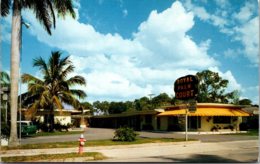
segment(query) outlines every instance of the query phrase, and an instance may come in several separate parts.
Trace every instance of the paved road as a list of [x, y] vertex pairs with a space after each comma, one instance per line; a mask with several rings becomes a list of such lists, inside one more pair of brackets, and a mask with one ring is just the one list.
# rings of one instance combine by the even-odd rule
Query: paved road
[[[231, 162], [233, 163], [244, 162], [248, 163], [257, 162], [258, 156], [258, 140], [246, 140], [244, 141], [236, 141], [216, 142], [218, 143], [210, 142], [206, 142], [202, 143], [197, 141], [193, 142], [165, 143], [156, 143], [136, 145], [105, 146], [91, 147], [85, 147], [84, 150], [86, 152], [100, 152], [109, 159], [97, 161], [95, 162], [183, 162], [187, 163], [192, 162], [203, 163], [201, 162], [214, 163], [222, 163]], [[65, 148], [43, 149], [14, 150], [3, 151], [0, 156], [4, 157], [17, 155], [16, 156], [43, 154], [64, 153], [77, 152], [79, 148], [75, 147], [73, 148]]]
[[[191, 134], [187, 136], [192, 139], [197, 139], [202, 141], [200, 142], [218, 142], [229, 141], [248, 140], [258, 140], [258, 136], [237, 135], [219, 135], [221, 134], [208, 135], [204, 134], [198, 135]], [[22, 140], [22, 144], [32, 144], [41, 143], [58, 142], [73, 141], [77, 141], [80, 135], [78, 134], [73, 134], [75, 135], [57, 136], [33, 137], [23, 138]], [[88, 140], [112, 139], [114, 135], [114, 131], [113, 129], [93, 128], [88, 128], [84, 133], [85, 138]], [[177, 133], [171, 132], [138, 132], [140, 135], [140, 137], [155, 138], [185, 138], [185, 136], [186, 135]]]
[[131, 148], [124, 148], [124, 147], [111, 150], [112, 149], [97, 150], [100, 152], [109, 157], [110, 158], [102, 161], [103, 162], [180, 162], [191, 163], [195, 162], [200, 163], [206, 162], [207, 163], [223, 163], [230, 162], [234, 163], [241, 162], [245, 162], [249, 163], [253, 162], [257, 162], [258, 158], [258, 140], [251, 140], [249, 141], [236, 141], [230, 142], [208, 143], [198, 143], [183, 145], [184, 144], [174, 145], [163, 145], [139, 146]]

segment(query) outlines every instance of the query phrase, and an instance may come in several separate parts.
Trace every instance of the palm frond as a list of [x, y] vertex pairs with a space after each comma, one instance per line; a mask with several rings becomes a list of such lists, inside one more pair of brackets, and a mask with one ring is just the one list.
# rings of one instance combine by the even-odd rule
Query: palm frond
[[5, 85], [8, 84], [9, 86], [10, 82], [10, 75], [9, 77], [8, 73], [4, 72], [0, 72], [0, 81], [1, 85]]
[[54, 7], [58, 12], [58, 16], [62, 16], [64, 18], [68, 12], [75, 20], [76, 15], [74, 9], [73, 10], [73, 5], [71, 0], [55, 0], [53, 1], [54, 3]]
[[66, 78], [68, 74], [73, 72], [75, 67], [72, 65], [70, 65], [62, 71], [61, 76], [62, 77]]
[[80, 76], [76, 76], [72, 77], [65, 82], [67, 82], [69, 86], [76, 85], [86, 85], [86, 82], [84, 77]]
[[[63, 106], [60, 100], [57, 96], [53, 96], [52, 101], [53, 99], [53, 103], [55, 103], [56, 107], [59, 109], [62, 109], [63, 107]], [[61, 110], [61, 111], [62, 111], [63, 110]]]
[[59, 94], [59, 99], [60, 97], [61, 101], [67, 104], [71, 105], [76, 108], [79, 107], [80, 103], [76, 98], [72, 96], [71, 92], [61, 91]]
[[33, 60], [33, 66], [35, 67], [39, 67], [39, 69], [43, 72], [44, 76], [44, 79], [49, 79], [50, 76], [48, 66], [42, 57], [40, 57]]
[[33, 11], [34, 10], [36, 17], [39, 21], [44, 27], [48, 34], [51, 35], [51, 25], [52, 27], [51, 17], [49, 13], [50, 11], [49, 4], [45, 1], [47, 0], [36, 0], [32, 7]]
[[6, 16], [9, 14], [11, 4], [11, 0], [1, 0], [1, 16], [5, 17]]
[[86, 97], [87, 97], [87, 95], [84, 91], [75, 89], [71, 89], [70, 92], [74, 95], [82, 99]]
[[23, 74], [22, 77], [22, 83], [32, 83], [44, 85], [44, 82], [36, 77], [33, 76], [29, 74]]

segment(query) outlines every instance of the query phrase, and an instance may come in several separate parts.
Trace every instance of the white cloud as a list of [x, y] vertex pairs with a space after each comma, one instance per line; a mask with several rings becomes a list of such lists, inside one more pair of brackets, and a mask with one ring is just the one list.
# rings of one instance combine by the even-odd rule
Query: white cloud
[[256, 65], [259, 63], [259, 41], [259, 17], [255, 17], [247, 22], [247, 23], [240, 27], [235, 28], [235, 29], [237, 33], [236, 39], [240, 41], [241, 41], [245, 48], [244, 51], [245, 54], [252, 63]]
[[[258, 14], [257, 13], [257, 9], [256, 4], [252, 1], [245, 1], [245, 5], [240, 8], [239, 12], [232, 14], [230, 7], [232, 7], [229, 1], [223, 0], [215, 0], [216, 4], [221, 8], [216, 8], [215, 13], [210, 13], [203, 7], [193, 4], [191, 0], [185, 1], [185, 6], [188, 10], [193, 12], [196, 16], [202, 20], [219, 28], [220, 32], [231, 36], [232, 40], [239, 41], [245, 48], [236, 51], [240, 54], [244, 54], [250, 61], [254, 66], [258, 66], [259, 60], [258, 54], [259, 46], [259, 41], [258, 37], [259, 31], [259, 17], [254, 15]], [[230, 56], [232, 52], [229, 50], [225, 52], [225, 56]]]
[[222, 8], [226, 8], [230, 6], [230, 4], [228, 0], [215, 0], [216, 4], [220, 7]]
[[259, 85], [255, 86], [250, 86], [243, 89], [242, 88], [242, 92], [244, 96], [243, 98], [246, 98], [252, 100], [253, 104], [258, 104], [259, 106], [259, 100], [260, 102], [259, 95], [259, 90], [260, 92], [259, 87]]
[[246, 2], [244, 6], [241, 8], [239, 12], [234, 14], [233, 17], [242, 23], [246, 22], [250, 19], [254, 12], [256, 8], [255, 5], [249, 2]]
[[[27, 12], [24, 17], [32, 23], [31, 33], [36, 36], [38, 40], [52, 47], [68, 51], [71, 55], [71, 59], [76, 67], [75, 73], [84, 76], [87, 81], [87, 87], [79, 87], [87, 92], [89, 97], [87, 99], [91, 101], [100, 100], [130, 100], [146, 96], [151, 93], [158, 94], [164, 92], [173, 95], [173, 84], [176, 79], [187, 74], [194, 74], [203, 69], [214, 67], [219, 73], [218, 62], [207, 53], [211, 43], [210, 39], [204, 41], [200, 43], [196, 43], [187, 33], [194, 25], [194, 14], [185, 10], [180, 2], [177, 1], [169, 8], [159, 13], [156, 11], [152, 11], [147, 20], [141, 23], [137, 32], [133, 34], [133, 39], [124, 39], [118, 34], [102, 34], [95, 30], [93, 26], [89, 24], [79, 23], [78, 18], [75, 20], [69, 17], [64, 20], [57, 19], [57, 26], [50, 38], [31, 13]], [[231, 84], [230, 89], [239, 89], [242, 87], [237, 82], [230, 71], [220, 74], [229, 79]], [[203, 8], [200, 12], [202, 18], [207, 19], [206, 12], [203, 14]]]
[[223, 52], [225, 53], [223, 53], [226, 58], [228, 58], [235, 59], [239, 57], [239, 54], [240, 56], [242, 52], [240, 51], [242, 50], [236, 49], [232, 49], [228, 48], [228, 49]]
[[121, 12], [123, 12], [123, 17], [126, 17], [128, 14], [128, 10], [125, 9]]
[[11, 28], [10, 28], [12, 23], [11, 20], [12, 22], [11, 14], [9, 14], [9, 15], [1, 19], [1, 24], [0, 31], [1, 29], [0, 33], [1, 31], [0, 41], [1, 41], [5, 42], [10, 43], [11, 39]]
[[229, 92], [236, 90], [242, 90], [242, 88], [241, 84], [238, 83], [230, 70], [229, 70], [225, 72], [221, 72], [218, 67], [211, 67], [208, 69], [214, 72], [217, 72], [221, 78], [222, 77], [224, 79], [228, 80], [229, 82], [228, 86], [226, 91]]

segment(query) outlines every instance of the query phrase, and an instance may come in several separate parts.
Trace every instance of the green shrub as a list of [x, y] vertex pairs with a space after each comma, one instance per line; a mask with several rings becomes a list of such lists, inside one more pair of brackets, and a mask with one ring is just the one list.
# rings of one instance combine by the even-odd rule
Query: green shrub
[[130, 141], [128, 142], [134, 141], [136, 140], [136, 136], [139, 134], [135, 132], [132, 128], [126, 127], [121, 127], [117, 129], [114, 134], [115, 134], [113, 138], [113, 140], [120, 141]]

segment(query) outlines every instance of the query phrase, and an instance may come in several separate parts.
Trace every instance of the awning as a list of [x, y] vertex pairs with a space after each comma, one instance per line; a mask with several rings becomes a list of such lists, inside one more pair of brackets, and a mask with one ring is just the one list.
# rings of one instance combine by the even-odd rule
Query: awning
[[[188, 116], [250, 116], [250, 114], [240, 109], [218, 108], [197, 108], [196, 112], [194, 113], [188, 113]], [[157, 115], [158, 116], [167, 116], [184, 115], [185, 113], [185, 109], [180, 109], [178, 110], [172, 110], [163, 112]]]

